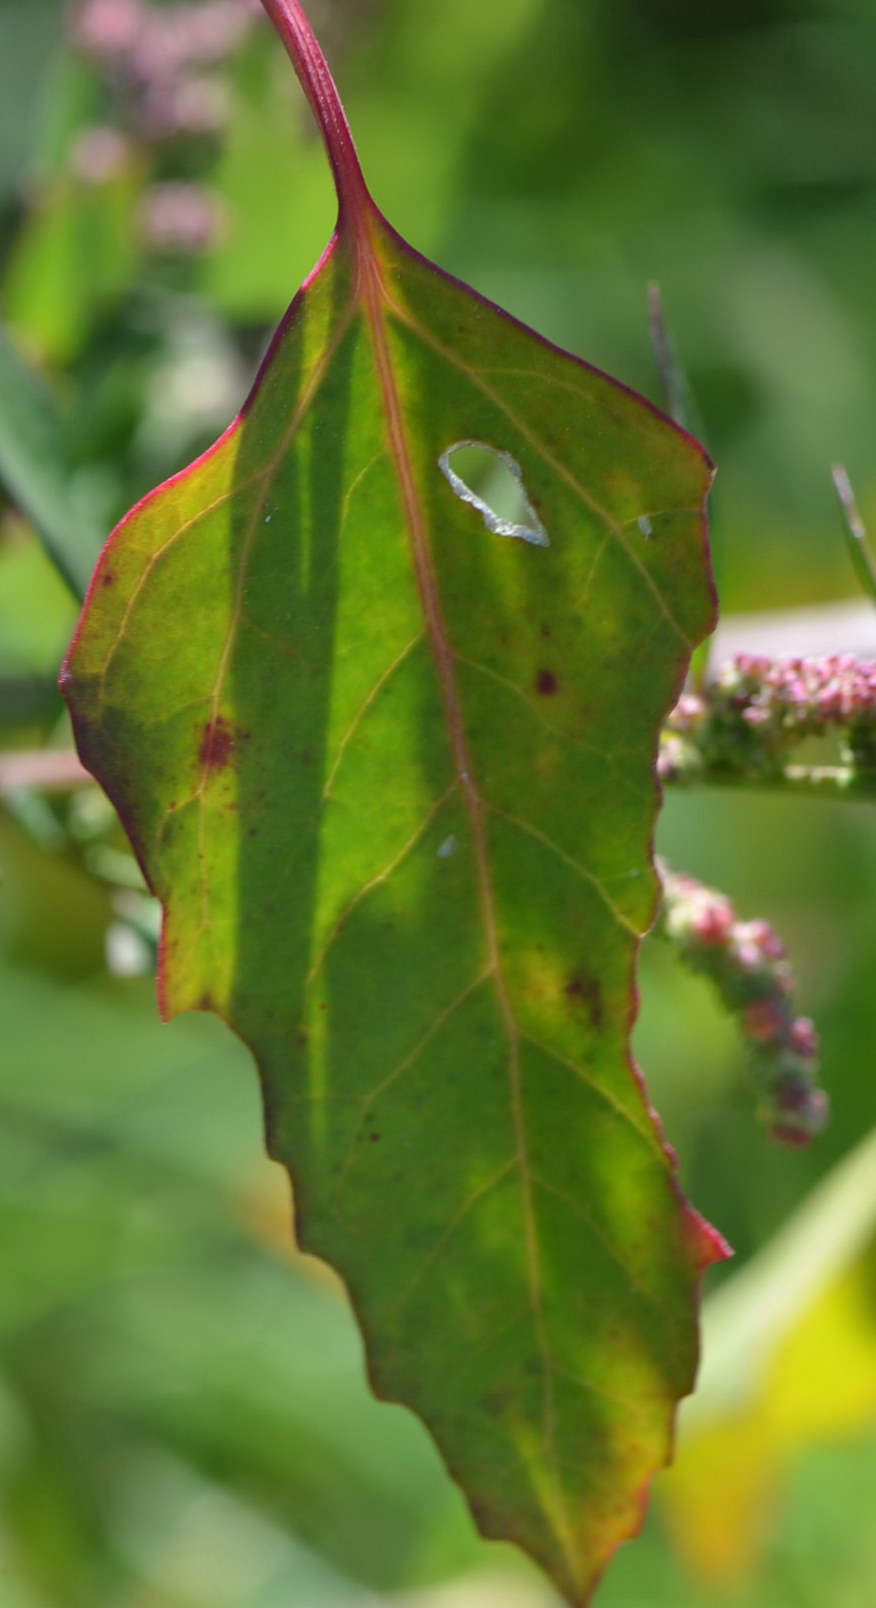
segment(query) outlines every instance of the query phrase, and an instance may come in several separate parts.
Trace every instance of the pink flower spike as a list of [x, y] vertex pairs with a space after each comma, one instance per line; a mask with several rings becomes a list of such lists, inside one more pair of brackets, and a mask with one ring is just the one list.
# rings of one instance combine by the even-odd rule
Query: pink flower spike
[[818, 1060], [820, 1053], [820, 1042], [817, 1032], [811, 1019], [804, 1017], [799, 1017], [792, 1023], [789, 1035], [789, 1043], [792, 1049], [804, 1059], [814, 1062]]
[[756, 974], [763, 971], [765, 967], [765, 958], [761, 949], [757, 944], [744, 937], [740, 938], [737, 931], [733, 938], [732, 951], [737, 964], [742, 971], [751, 974]]
[[728, 900], [717, 894], [695, 901], [691, 922], [691, 933], [702, 945], [719, 946], [726, 943], [733, 929], [735, 914], [733, 907]]
[[745, 1006], [742, 1012], [744, 1028], [747, 1036], [760, 1043], [780, 1041], [787, 1031], [787, 1016], [781, 1005], [775, 999], [763, 999], [751, 1003]]
[[741, 937], [757, 945], [765, 958], [775, 961], [784, 959], [786, 954], [785, 946], [778, 934], [768, 921], [761, 919], [755, 919], [745, 924], [739, 931]]

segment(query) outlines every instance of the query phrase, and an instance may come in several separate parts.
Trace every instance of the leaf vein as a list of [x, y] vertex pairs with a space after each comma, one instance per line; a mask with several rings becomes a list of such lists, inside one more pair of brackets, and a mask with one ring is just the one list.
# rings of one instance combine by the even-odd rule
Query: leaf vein
[[[420, 500], [386, 328], [387, 309], [390, 302], [375, 253], [362, 283], [371, 324], [376, 364], [387, 416], [388, 434], [410, 535], [411, 553], [442, 694], [455, 765], [470, 822], [481, 909], [508, 1046], [509, 1100], [518, 1153], [527, 1265], [534, 1324], [543, 1367], [542, 1412], [546, 1458], [556, 1467], [556, 1427], [552, 1353], [544, 1309], [540, 1247], [528, 1171], [528, 1144], [524, 1118], [519, 1050], [520, 1039], [503, 970], [482, 797], [475, 782], [453, 661], [430, 544], [430, 533]], [[572, 1565], [575, 1557], [574, 1534], [561, 1481], [557, 1476], [558, 1511], [555, 1515], [557, 1538]]]
[[490, 964], [476, 977], [439, 1013], [417, 1043], [385, 1078], [362, 1098], [364, 1104], [369, 1107], [376, 1101], [413, 1066], [431, 1041], [462, 1006], [494, 973]]
[[456, 790], [453, 782], [433, 803], [427, 814], [397, 853], [383, 869], [358, 889], [337, 918], [311, 965], [306, 978], [307, 986], [311, 985], [321, 970], [330, 951], [350, 916], [363, 900], [378, 887], [385, 883], [400, 866], [422, 838], [440, 811]]
[[394, 1310], [396, 1316], [409, 1300], [415, 1290], [442, 1255], [467, 1218], [510, 1174], [520, 1167], [520, 1156], [515, 1152], [491, 1177], [473, 1191], [459, 1209], [425, 1257], [398, 1299]]
[[458, 663], [493, 680], [522, 701], [537, 722], [553, 736], [564, 742], [571, 742], [599, 758], [609, 760], [612, 756], [578, 735], [561, 731], [546, 720], [541, 710], [525, 691], [513, 682], [490, 667], [453, 649], [453, 656]]
[[334, 782], [350, 743], [368, 713], [387, 684], [425, 636], [422, 629], [404, 646], [396, 657], [376, 681], [353, 718], [338, 745], [323, 791], [323, 798], [328, 799], [331, 795]]
[[642, 935], [635, 926], [614, 903], [600, 878], [579, 863], [537, 828], [524, 820], [487, 800], [486, 806], [490, 812], [537, 841], [565, 864], [575, 873], [593, 887], [618, 925], [633, 936], [638, 941]]
[[557, 1201], [573, 1216], [588, 1228], [592, 1236], [601, 1246], [610, 1259], [621, 1271], [633, 1290], [650, 1306], [665, 1317], [665, 1308], [656, 1296], [643, 1285], [621, 1252], [608, 1237], [593, 1216], [581, 1202], [577, 1202], [553, 1185], [534, 1173], [533, 1180], [537, 1188]]
[[620, 1395], [566, 1368], [560, 1367], [557, 1371], [558, 1378], [573, 1385], [586, 1394], [595, 1396], [616, 1406], [635, 1417], [641, 1414], [641, 1402], [627, 1396]]
[[523, 1042], [528, 1043], [534, 1049], [568, 1070], [622, 1118], [645, 1143], [653, 1156], [654, 1144], [646, 1129], [640, 1125], [630, 1111], [626, 1109], [606, 1087], [591, 1076], [583, 1065], [570, 1060], [532, 1035], [529, 1031], [521, 1034]]

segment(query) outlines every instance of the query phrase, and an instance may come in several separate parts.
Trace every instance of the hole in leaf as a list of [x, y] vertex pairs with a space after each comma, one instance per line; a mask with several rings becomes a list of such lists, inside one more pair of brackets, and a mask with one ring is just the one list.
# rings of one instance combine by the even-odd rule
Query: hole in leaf
[[511, 453], [468, 439], [451, 445], [439, 458], [438, 465], [457, 497], [480, 512], [488, 530], [502, 536], [522, 539], [534, 545], [545, 547], [550, 545], [549, 538], [526, 493], [521, 467]]

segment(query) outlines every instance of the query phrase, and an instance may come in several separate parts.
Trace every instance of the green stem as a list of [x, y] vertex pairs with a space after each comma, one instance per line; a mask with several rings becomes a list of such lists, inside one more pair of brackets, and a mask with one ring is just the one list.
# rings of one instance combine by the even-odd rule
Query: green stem
[[844, 519], [844, 529], [848, 551], [857, 577], [863, 591], [876, 603], [876, 570], [868, 548], [867, 534], [847, 472], [842, 465], [835, 465], [832, 472]]
[[694, 434], [689, 389], [685, 374], [680, 365], [674, 343], [666, 321], [660, 285], [652, 281], [647, 288], [650, 333], [653, 351], [659, 375], [665, 408], [671, 418], [682, 428]]

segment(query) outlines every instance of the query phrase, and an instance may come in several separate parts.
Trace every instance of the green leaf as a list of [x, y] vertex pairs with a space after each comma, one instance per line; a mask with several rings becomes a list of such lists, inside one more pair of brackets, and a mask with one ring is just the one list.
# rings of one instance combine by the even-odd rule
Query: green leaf
[[48, 182], [15, 242], [4, 276], [4, 300], [8, 318], [46, 359], [61, 365], [77, 357], [85, 346], [101, 311], [120, 297], [133, 279], [138, 257], [137, 209], [143, 186], [143, 172], [136, 156], [102, 182], [92, 183], [66, 172]]
[[[253, 1050], [262, 1075], [270, 1151], [292, 1172], [300, 1243], [343, 1273], [366, 1337], [374, 1388], [417, 1409], [431, 1429], [485, 1534], [520, 1541], [575, 1602], [584, 1600], [618, 1542], [636, 1529], [647, 1479], [669, 1456], [675, 1402], [693, 1385], [698, 1278], [723, 1247], [680, 1197], [672, 1165], [630, 1059], [636, 952], [656, 908], [651, 843], [658, 800], [654, 769], [660, 727], [713, 612], [702, 519], [711, 470], [699, 447], [638, 397], [544, 341], [419, 257], [392, 231], [368, 197], [333, 84], [299, 6], [268, 0], [325, 134], [342, 205], [338, 234], [282, 324], [244, 411], [213, 450], [129, 514], [105, 549], [64, 677], [82, 756], [115, 800], [165, 915], [160, 986], [164, 1011], [217, 1010]], [[498, 517], [459, 467], [473, 443], [518, 494], [518, 514]]]

